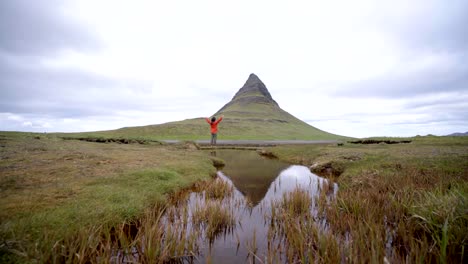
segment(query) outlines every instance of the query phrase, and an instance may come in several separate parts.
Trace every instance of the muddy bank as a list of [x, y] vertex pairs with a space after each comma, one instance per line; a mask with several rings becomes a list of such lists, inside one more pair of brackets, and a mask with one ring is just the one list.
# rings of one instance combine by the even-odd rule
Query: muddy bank
[[102, 143], [109, 143], [130, 144], [145, 144], [143, 145], [152, 144], [162, 144], [162, 142], [154, 140], [142, 139], [138, 139], [118, 138], [113, 138], [93, 137], [60, 137], [64, 140], [76, 140], [89, 142]]
[[381, 143], [390, 144], [407, 144], [413, 142], [410, 140], [398, 140], [400, 141], [394, 140], [381, 140], [368, 139], [364, 140], [360, 140], [352, 141], [348, 141], [348, 143], [357, 144], [383, 144]]

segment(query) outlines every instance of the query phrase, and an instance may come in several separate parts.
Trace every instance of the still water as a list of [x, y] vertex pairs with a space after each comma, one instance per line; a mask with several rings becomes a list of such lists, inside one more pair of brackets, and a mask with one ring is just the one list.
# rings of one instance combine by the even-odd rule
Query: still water
[[[234, 195], [223, 199], [222, 204], [231, 209], [236, 218], [236, 225], [231, 229], [221, 233], [215, 239], [211, 241], [205, 237], [199, 237], [199, 250], [197, 258], [191, 261], [202, 263], [209, 261], [216, 263], [244, 263], [262, 259], [271, 249], [271, 240], [268, 239], [269, 219], [272, 205], [281, 200], [284, 194], [292, 191], [297, 188], [307, 191], [310, 195], [310, 199], [314, 200], [318, 196], [322, 185], [328, 181], [314, 174], [305, 166], [292, 165], [273, 159], [266, 158], [259, 155], [254, 151], [224, 150], [209, 153], [224, 160], [227, 164], [217, 174], [219, 178], [234, 186]], [[192, 193], [187, 201], [189, 210], [195, 208], [206, 201], [202, 193]], [[317, 224], [326, 229], [326, 220], [316, 217]], [[329, 196], [334, 196], [338, 188], [337, 184], [333, 184]], [[311, 214], [316, 215], [316, 208], [312, 202]]]

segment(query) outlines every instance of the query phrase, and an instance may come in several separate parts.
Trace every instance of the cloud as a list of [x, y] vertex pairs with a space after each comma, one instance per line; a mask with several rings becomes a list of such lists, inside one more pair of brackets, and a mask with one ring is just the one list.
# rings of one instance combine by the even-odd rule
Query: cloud
[[[468, 93], [468, 26], [468, 17], [465, 12], [468, 8], [468, 2], [463, 0], [445, 1], [430, 0], [398, 1], [380, 1], [370, 8], [368, 27], [377, 32], [384, 33], [381, 37], [388, 45], [393, 47], [394, 53], [384, 50], [392, 59], [385, 70], [375, 75], [365, 76], [331, 84], [335, 88], [330, 92], [335, 96], [350, 97], [389, 98], [389, 99], [421, 96], [431, 94], [437, 94], [454, 91]], [[374, 67], [379, 68], [378, 60]], [[361, 63], [356, 60], [356, 67]]]
[[[457, 62], [456, 65], [445, 67], [442, 65], [431, 65], [425, 68], [419, 69], [413, 69], [404, 66], [396, 71], [387, 73], [387, 74], [369, 79], [346, 83], [341, 85], [338, 89], [334, 91], [334, 96], [345, 97], [374, 97], [397, 98], [402, 98], [415, 97], [430, 94], [437, 94], [449, 92], [461, 92], [468, 93], [468, 63], [464, 62]], [[468, 58], [468, 56], [463, 56], [460, 60]]]
[[[53, 68], [41, 66], [37, 67], [18, 67], [13, 64], [4, 64], [0, 59], [0, 87], [2, 87], [2, 97], [0, 97], [0, 112], [10, 112], [24, 114], [31, 113], [52, 115], [58, 118], [71, 118], [110, 115], [130, 110], [134, 111], [169, 112], [177, 110], [182, 111], [192, 110], [198, 107], [189, 95], [180, 94], [176, 96], [170, 91], [166, 93], [160, 89], [155, 89], [153, 82], [122, 78], [112, 78], [74, 68]], [[213, 100], [213, 95], [206, 95], [205, 98]]]
[[159, 123], [212, 114], [229, 101], [251, 72], [258, 74], [280, 106], [295, 116], [309, 121], [314, 126], [340, 134], [358, 136], [377, 135], [422, 134], [433, 129], [433, 134], [456, 131], [465, 126], [468, 92], [468, 28], [468, 1], [419, 0], [409, 1], [403, 0], [381, 1], [366, 0], [346, 1], [296, 1], [292, 3], [265, 1], [239, 1], [228, 4], [208, 1], [166, 2], [143, 0], [135, 2], [116, 1], [0, 0], [0, 130], [57, 131], [86, 131]]
[[454, 0], [449, 2], [436, 0], [414, 0], [410, 2], [403, 0], [397, 1], [379, 2], [376, 6], [378, 12], [374, 13], [378, 28], [393, 36], [399, 45], [407, 48], [413, 51], [425, 51], [430, 50], [436, 52], [454, 52], [461, 51], [466, 52], [468, 45], [468, 26], [468, 16], [465, 14], [468, 9], [468, 2], [464, 0]]
[[2, 0], [0, 4], [0, 49], [9, 54], [41, 56], [54, 54], [64, 49], [73, 49], [90, 51], [99, 49], [100, 44], [97, 38], [89, 28], [85, 28], [80, 22], [72, 19], [72, 14], [65, 13], [63, 7], [65, 2], [57, 0], [37, 0], [33, 1], [25, 0]]

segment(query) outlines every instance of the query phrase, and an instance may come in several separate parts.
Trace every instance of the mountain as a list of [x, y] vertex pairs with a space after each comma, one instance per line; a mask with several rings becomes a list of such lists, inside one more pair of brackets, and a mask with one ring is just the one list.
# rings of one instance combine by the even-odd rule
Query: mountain
[[453, 133], [446, 136], [468, 136], [468, 132], [464, 132], [466, 133]]
[[[219, 125], [218, 139], [240, 139], [251, 140], [255, 139], [274, 140], [311, 140], [344, 139], [345, 137], [332, 134], [318, 129], [300, 120], [282, 109], [274, 99], [263, 82], [255, 74], [251, 74], [245, 83], [234, 96], [231, 101], [226, 104], [214, 114], [217, 117], [224, 114], [224, 119]], [[147, 137], [155, 139], [179, 139], [184, 140], [207, 139], [210, 137], [209, 126], [203, 118], [195, 118], [186, 120], [150, 126], [121, 128], [117, 130], [102, 132], [105, 135], [128, 137]]]

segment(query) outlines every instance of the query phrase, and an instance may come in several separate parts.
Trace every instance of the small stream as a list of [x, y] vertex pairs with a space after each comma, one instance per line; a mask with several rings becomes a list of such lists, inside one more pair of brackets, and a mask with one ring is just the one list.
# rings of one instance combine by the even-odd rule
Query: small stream
[[[238, 150], [217, 150], [208, 154], [224, 160], [226, 165], [217, 172], [217, 179], [210, 184], [218, 183], [216, 188], [204, 186], [201, 191], [190, 193], [179, 198], [175, 204], [168, 206], [161, 220], [157, 222], [156, 229], [150, 227], [151, 233], [144, 232], [140, 239], [148, 241], [160, 230], [162, 235], [160, 241], [152, 242], [126, 252], [119, 250], [111, 262], [116, 263], [127, 263], [140, 262], [140, 253], [147, 254], [150, 246], [155, 252], [166, 248], [166, 261], [177, 263], [280, 263], [297, 262], [298, 258], [294, 248], [288, 246], [291, 238], [302, 237], [307, 240], [311, 234], [319, 234], [328, 230], [326, 218], [319, 210], [319, 204], [325, 204], [335, 197], [338, 190], [337, 184], [315, 175], [306, 166], [292, 165], [273, 159], [262, 157], [254, 151]], [[229, 215], [227, 222], [218, 221], [222, 215]], [[230, 223], [213, 228], [212, 223]], [[309, 247], [310, 240], [301, 246]], [[219, 190], [216, 194], [212, 190]], [[290, 226], [297, 226], [291, 230]], [[291, 197], [301, 198], [295, 200]]]
[[[268, 234], [270, 226], [271, 207], [280, 202], [284, 195], [296, 189], [301, 189], [308, 192], [312, 200], [316, 199], [320, 193], [321, 186], [329, 181], [314, 174], [305, 166], [292, 165], [273, 159], [265, 158], [253, 151], [219, 150], [210, 154], [226, 161], [226, 166], [217, 172], [218, 177], [234, 187], [234, 192], [232, 196], [223, 199], [222, 203], [234, 213], [237, 223], [235, 227], [220, 234], [213, 241], [201, 236], [199, 241], [200, 253], [194, 262], [205, 263], [210, 260], [214, 263], [243, 263], [253, 261], [257, 258], [264, 259], [269, 253], [271, 256], [272, 244]], [[188, 201], [189, 216], [190, 211], [206, 201], [203, 193], [191, 193]], [[311, 213], [320, 228], [326, 229], [326, 219], [320, 218], [317, 214], [317, 209], [312, 201]], [[338, 189], [337, 183], [333, 183], [329, 191], [328, 197], [334, 197]], [[281, 251], [276, 250], [277, 259], [283, 260]]]

